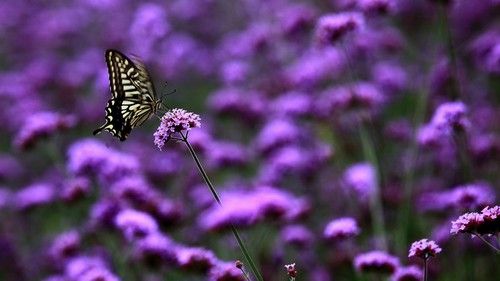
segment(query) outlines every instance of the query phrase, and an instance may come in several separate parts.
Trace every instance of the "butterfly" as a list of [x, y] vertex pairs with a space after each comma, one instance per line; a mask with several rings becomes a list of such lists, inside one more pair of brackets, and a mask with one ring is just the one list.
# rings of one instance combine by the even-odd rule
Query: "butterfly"
[[141, 125], [146, 121], [161, 108], [161, 99], [157, 98], [153, 83], [143, 63], [137, 58], [129, 58], [120, 52], [115, 50], [107, 50], [105, 54], [112, 96], [105, 109], [106, 115], [104, 124], [93, 132], [94, 135], [98, 134], [103, 130], [110, 132], [113, 136], [118, 137], [122, 142], [126, 139], [133, 128]]

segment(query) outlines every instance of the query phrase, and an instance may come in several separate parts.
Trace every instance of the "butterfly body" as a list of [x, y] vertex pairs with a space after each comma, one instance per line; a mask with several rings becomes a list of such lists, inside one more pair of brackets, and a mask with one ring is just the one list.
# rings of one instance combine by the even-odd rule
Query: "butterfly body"
[[118, 137], [122, 142], [126, 139], [133, 128], [141, 125], [146, 121], [161, 108], [161, 100], [157, 98], [153, 83], [144, 65], [137, 58], [131, 59], [116, 50], [106, 50], [106, 60], [112, 97], [107, 103], [106, 110], [106, 122], [100, 127], [93, 132], [94, 136], [104, 130], [110, 132], [113, 136]]

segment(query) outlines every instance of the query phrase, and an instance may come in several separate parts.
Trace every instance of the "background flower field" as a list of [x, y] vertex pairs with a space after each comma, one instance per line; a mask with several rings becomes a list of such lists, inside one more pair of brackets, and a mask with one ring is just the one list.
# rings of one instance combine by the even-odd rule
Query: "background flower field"
[[[500, 177], [500, 0], [341, 0], [319, 1], [253, 0], [220, 1], [212, 0], [133, 1], [127, 0], [28, 1], [0, 1], [0, 280], [88, 281], [145, 280], [246, 280], [234, 261], [241, 260], [249, 278], [256, 281], [231, 232], [232, 225], [238, 229], [264, 280], [422, 280], [422, 249], [429, 248], [428, 280], [493, 280], [500, 275], [498, 249], [500, 245], [500, 209], [483, 209], [498, 205]], [[167, 109], [180, 108], [201, 115], [201, 127], [190, 130], [188, 139], [222, 198], [220, 207], [213, 198], [185, 145], [171, 140], [158, 147], [153, 135], [161, 120], [155, 116], [121, 142], [106, 132], [94, 137], [91, 132], [104, 122], [106, 101], [111, 97], [104, 53], [109, 48], [142, 58]]]

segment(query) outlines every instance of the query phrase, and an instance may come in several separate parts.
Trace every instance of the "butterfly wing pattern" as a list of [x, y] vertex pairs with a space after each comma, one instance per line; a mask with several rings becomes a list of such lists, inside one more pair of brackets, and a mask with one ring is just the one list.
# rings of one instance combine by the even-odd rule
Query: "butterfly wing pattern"
[[110, 88], [112, 95], [106, 106], [106, 123], [93, 132], [94, 136], [104, 130], [109, 131], [112, 135], [124, 141], [133, 128], [141, 125], [153, 114], [157, 111], [161, 103], [157, 98], [152, 81], [143, 63], [137, 58], [131, 59], [116, 50], [106, 50], [106, 59], [110, 84]]

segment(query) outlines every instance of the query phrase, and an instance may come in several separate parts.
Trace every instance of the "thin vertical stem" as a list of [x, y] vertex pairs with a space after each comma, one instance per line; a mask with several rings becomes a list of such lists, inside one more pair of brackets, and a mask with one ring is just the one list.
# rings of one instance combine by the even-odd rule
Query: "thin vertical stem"
[[370, 204], [371, 214], [373, 226], [373, 230], [376, 235], [380, 237], [381, 241], [381, 245], [382, 249], [387, 250], [387, 246], [385, 230], [384, 215], [381, 195], [380, 188], [380, 167], [379, 167], [374, 145], [363, 123], [361, 123], [360, 128], [360, 136], [365, 157], [374, 166], [377, 178], [376, 184], [370, 199]]
[[[194, 149], [189, 142], [185, 134], [181, 133], [182, 140], [187, 146], [193, 159], [195, 160], [197, 167], [210, 190], [214, 198], [219, 205], [222, 206], [222, 203], [220, 197], [217, 192], [210, 180], [194, 150]], [[232, 223], [231, 225], [231, 230], [238, 243], [239, 247], [242, 252], [254, 275], [259, 281], [263, 281], [263, 278], [252, 259], [247, 248], [246, 247], [237, 230]]]
[[424, 261], [424, 272], [423, 281], [427, 281], [428, 279], [427, 280], [428, 276], [428, 258], [425, 258]]
[[[405, 251], [408, 243], [408, 238], [410, 230], [410, 218], [412, 207], [412, 198], [415, 176], [415, 167], [419, 157], [419, 149], [417, 139], [417, 129], [415, 129], [412, 135], [412, 142], [409, 149], [409, 156], [407, 164], [404, 168], [404, 202], [399, 217], [399, 221], [400, 231], [398, 241], [397, 249], [402, 252]], [[417, 128], [423, 123], [426, 112], [426, 107], [428, 96], [427, 91], [421, 91], [416, 106], [413, 123], [415, 128]]]
[[485, 237], [482, 237], [482, 235], [476, 234], [477, 238], [478, 237], [486, 244], [495, 251], [496, 254], [500, 254], [500, 249], [496, 247], [491, 243], [487, 241], [487, 240], [483, 238]]

